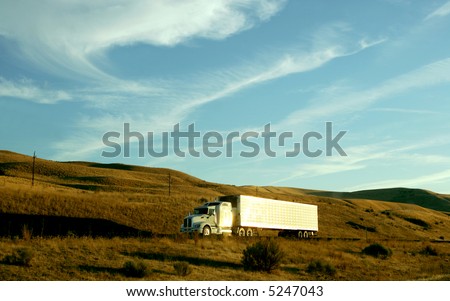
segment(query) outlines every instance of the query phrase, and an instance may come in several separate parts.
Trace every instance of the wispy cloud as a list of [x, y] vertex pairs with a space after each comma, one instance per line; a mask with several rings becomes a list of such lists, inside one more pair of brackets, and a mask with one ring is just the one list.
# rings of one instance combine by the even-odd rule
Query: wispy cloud
[[71, 99], [91, 108], [90, 116], [83, 116], [75, 126], [78, 134], [66, 141], [59, 141], [54, 145], [58, 152], [63, 152], [65, 144], [69, 152], [77, 143], [91, 152], [101, 146], [92, 137], [98, 140], [105, 131], [116, 130], [124, 122], [133, 121], [138, 130], [148, 129], [149, 124], [155, 130], [166, 130], [175, 123], [181, 121], [197, 106], [205, 102], [220, 98], [241, 88], [227, 84], [215, 90], [199, 90], [191, 86], [196, 80], [181, 84], [176, 80], [168, 82], [157, 79], [129, 80], [116, 77], [99, 67], [98, 61], [107, 62], [108, 51], [112, 48], [137, 44], [145, 44], [161, 47], [171, 47], [188, 42], [193, 39], [223, 40], [269, 20], [284, 7], [286, 0], [262, 0], [211, 1], [207, 0], [181, 1], [138, 0], [130, 2], [126, 0], [106, 1], [63, 1], [51, 0], [39, 3], [32, 0], [18, 1], [5, 1], [0, 12], [0, 35], [14, 41], [19, 48], [21, 58], [33, 63], [41, 70], [76, 82], [68, 92], [42, 87], [33, 82], [15, 82], [4, 79], [0, 80], [0, 96], [12, 97], [48, 104]]
[[158, 46], [170, 47], [197, 38], [220, 40], [251, 28], [256, 24], [267, 21], [284, 6], [285, 0], [268, 0], [210, 1], [206, 0], [184, 1], [149, 1], [145, 0], [129, 1], [125, 0], [107, 1], [85, 1], [81, 0], [67, 1], [52, 0], [41, 2], [28, 0], [24, 1], [5, 1], [0, 12], [0, 34], [17, 41], [25, 57], [49, 71], [65, 76], [68, 71], [88, 78], [111, 79], [110, 75], [104, 72], [93, 63], [94, 59], [113, 47], [142, 43]]
[[352, 191], [370, 189], [384, 188], [391, 187], [419, 187], [421, 188], [428, 187], [444, 182], [450, 182], [450, 169], [442, 171], [421, 176], [409, 178], [385, 180], [376, 182], [368, 183], [350, 187], [346, 190]]
[[425, 20], [427, 20], [438, 17], [444, 17], [450, 14], [450, 1], [449, 1], [432, 12], [425, 17]]
[[378, 101], [407, 91], [438, 85], [450, 82], [450, 58], [431, 63], [412, 71], [390, 79], [373, 88], [362, 91], [348, 91], [344, 94], [336, 95], [330, 99], [329, 95], [322, 101], [315, 101], [314, 104], [304, 109], [299, 110], [292, 113], [284, 120], [277, 125], [278, 128], [292, 128], [300, 123], [308, 123], [317, 120], [322, 120], [337, 116], [339, 114], [346, 114], [361, 111]]
[[[188, 102], [187, 106], [191, 108], [219, 99], [229, 96], [237, 92], [268, 81], [287, 76], [291, 74], [307, 72], [321, 67], [327, 63], [337, 58], [350, 55], [342, 49], [339, 49], [338, 45], [334, 45], [323, 49], [318, 49], [311, 52], [293, 53], [287, 53], [280, 59], [274, 63], [268, 66], [263, 70], [257, 70], [247, 71], [240, 68], [232, 72], [231, 75], [229, 71], [227, 77], [222, 79], [223, 87], [211, 93], [192, 100]], [[360, 47], [358, 51], [363, 50]], [[185, 110], [186, 106], [181, 109]]]
[[[193, 38], [224, 39], [268, 20], [282, 8], [285, 1], [196, 1], [174, 5], [163, 1], [137, 1], [130, 4], [120, 0], [112, 4], [108, 2], [88, 2], [74, 1], [67, 3], [49, 1], [46, 5], [37, 5], [35, 1], [27, 2], [28, 10], [18, 6], [17, 2], [12, 1], [7, 5], [23, 14], [24, 18], [11, 18], [0, 11], [0, 31], [9, 38], [16, 39], [26, 57], [45, 69], [58, 74], [73, 74], [96, 79], [94, 83], [81, 90], [71, 91], [72, 95], [93, 107], [108, 108], [108, 111], [94, 117], [85, 116], [76, 127], [87, 137], [79, 137], [79, 141], [90, 141], [93, 135], [100, 137], [105, 131], [113, 130], [128, 120], [133, 120], [137, 130], [145, 131], [150, 123], [155, 130], [161, 130], [183, 120], [199, 106], [231, 95], [259, 84], [290, 75], [314, 70], [338, 58], [352, 55], [387, 41], [383, 39], [370, 39], [356, 35], [348, 24], [338, 23], [323, 26], [312, 34], [309, 48], [285, 50], [265, 62], [256, 60], [246, 65], [195, 77], [182, 84], [175, 82], [164, 83], [152, 81], [126, 81], [106, 73], [95, 65], [95, 56], [104, 55], [111, 47], [140, 43], [167, 47], [186, 42]], [[52, 103], [70, 97], [62, 91], [44, 91], [48, 97], [36, 97], [43, 102]], [[72, 136], [71, 141], [59, 141], [55, 147], [62, 152], [66, 142], [68, 149], [72, 149], [77, 139]], [[16, 90], [17, 97], [29, 98], [26, 89]], [[83, 143], [91, 152], [102, 145], [94, 141], [90, 147]], [[33, 15], [24, 17], [32, 9]]]
[[293, 169], [288, 176], [280, 178], [271, 184], [285, 183], [297, 179], [303, 179], [345, 172], [355, 170], [365, 169], [373, 165], [373, 162], [385, 164], [404, 164], [408, 166], [424, 166], [428, 167], [433, 166], [437, 167], [450, 166], [450, 156], [446, 156], [429, 154], [424, 153], [423, 150], [432, 147], [437, 147], [449, 145], [448, 135], [433, 137], [417, 143], [405, 144], [400, 141], [385, 141], [374, 144], [358, 145], [352, 146], [345, 149], [348, 155], [347, 157], [333, 156], [335, 157], [316, 158], [316, 163], [310, 163], [302, 164]]
[[378, 108], [374, 108], [370, 109], [370, 111], [383, 112], [399, 113], [408, 114], [425, 114], [438, 115], [443, 114], [442, 112], [438, 112], [430, 110], [417, 110], [413, 109], [395, 108], [382, 107]]
[[316, 158], [316, 163], [312, 163], [302, 164], [293, 169], [293, 171], [287, 176], [272, 182], [273, 185], [278, 184], [296, 179], [308, 178], [332, 174], [348, 171], [362, 169], [366, 167], [368, 161], [385, 158], [390, 155], [390, 152], [383, 151], [383, 146], [379, 143], [377, 144], [354, 146], [346, 149], [346, 153], [350, 154], [346, 157], [334, 157]]
[[54, 104], [61, 101], [68, 101], [72, 99], [72, 96], [68, 92], [61, 90], [54, 90], [39, 86], [33, 81], [28, 79], [24, 79], [17, 81], [11, 81], [0, 77], [0, 97], [20, 99], [28, 100], [34, 102], [44, 104]]
[[[307, 72], [321, 67], [333, 60], [354, 54], [381, 43], [377, 41], [369, 42], [366, 38], [362, 44], [360, 39], [349, 38], [347, 33], [342, 31], [333, 24], [329, 26], [334, 32], [333, 38], [329, 43], [325, 42], [324, 37], [320, 35], [321, 31], [317, 32], [313, 35], [313, 41], [320, 36], [321, 41], [319, 49], [317, 44], [311, 49], [304, 48], [295, 50], [288, 49], [276, 54], [266, 55], [271, 58], [257, 58], [244, 65], [240, 65], [223, 70], [218, 70], [194, 76], [185, 81], [166, 82], [161, 89], [144, 88], [138, 83], [135, 88], [137, 92], [131, 95], [134, 102], [127, 101], [123, 102], [119, 98], [127, 99], [116, 91], [113, 96], [94, 93], [97, 104], [101, 98], [113, 101], [107, 104], [109, 113], [103, 117], [96, 116], [95, 120], [89, 121], [83, 120], [79, 125], [84, 128], [90, 128], [91, 135], [95, 132], [100, 135], [99, 129], [112, 130], [124, 122], [132, 120], [136, 130], [144, 132], [149, 131], [149, 124], [156, 131], [170, 130], [173, 125], [184, 120], [195, 110], [204, 104], [224, 98], [251, 87], [293, 74]], [[339, 44], [334, 40], [337, 35], [341, 37]], [[83, 99], [90, 99], [93, 95], [86, 95]], [[144, 111], [155, 113], [147, 115], [143, 114]]]
[[283, 50], [268, 62], [255, 60], [247, 65], [207, 75], [208, 79], [202, 78], [201, 81], [204, 87], [214, 87], [214, 90], [209, 93], [207, 89], [203, 89], [203, 94], [199, 97], [192, 98], [178, 109], [188, 111], [200, 105], [219, 99], [223, 98], [256, 85], [293, 74], [302, 73], [317, 69], [336, 59], [348, 56], [354, 55], [368, 48], [384, 43], [387, 39], [383, 38], [377, 39], [370, 39], [367, 37], [354, 37], [354, 32], [349, 25], [341, 23], [332, 23], [323, 26], [312, 34], [309, 49], [306, 48]]

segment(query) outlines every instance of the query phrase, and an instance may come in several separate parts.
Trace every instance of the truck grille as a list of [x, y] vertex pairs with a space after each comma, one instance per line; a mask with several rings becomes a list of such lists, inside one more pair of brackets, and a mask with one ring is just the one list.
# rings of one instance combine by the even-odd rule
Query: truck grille
[[184, 221], [184, 227], [186, 228], [190, 228], [192, 226], [192, 222], [191, 218], [185, 218]]

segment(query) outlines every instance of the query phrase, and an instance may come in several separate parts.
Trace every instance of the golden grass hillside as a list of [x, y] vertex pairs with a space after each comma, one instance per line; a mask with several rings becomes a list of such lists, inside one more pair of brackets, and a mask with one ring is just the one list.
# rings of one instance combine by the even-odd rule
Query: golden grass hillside
[[448, 195], [439, 194], [429, 191], [421, 189], [401, 188], [390, 188], [386, 189], [367, 190], [352, 192], [329, 192], [325, 191], [317, 192], [311, 192], [311, 194], [321, 196], [326, 196], [344, 199], [365, 199], [380, 200], [390, 202], [405, 203], [416, 204], [423, 207], [450, 213], [450, 196]]
[[[398, 241], [381, 242], [393, 252], [389, 259], [377, 258], [363, 254], [362, 250], [373, 242], [369, 241], [317, 240], [302, 241], [279, 238], [276, 241], [285, 255], [276, 270], [271, 273], [246, 271], [241, 264], [243, 250], [261, 238], [228, 237], [220, 239], [213, 237], [206, 239], [164, 238], [142, 239], [133, 238], [93, 239], [89, 237], [73, 238], [59, 238], [20, 240], [11, 241], [0, 238], [0, 280], [144, 280], [167, 281], [189, 280], [206, 281], [245, 281], [249, 280], [264, 281], [364, 280], [450, 280], [450, 249], [448, 244], [432, 244], [428, 242]], [[129, 262], [138, 263], [147, 269], [143, 276], [130, 275], [123, 267]], [[5, 259], [21, 250], [30, 255], [30, 261], [25, 265], [20, 262], [12, 264]], [[185, 275], [176, 270], [176, 263], [182, 263], [190, 270]], [[326, 269], [310, 269], [311, 263], [321, 263]]]
[[[0, 240], [0, 280], [131, 280], [135, 279], [154, 280], [450, 280], [450, 275], [450, 226], [450, 216], [444, 211], [429, 209], [430, 205], [445, 209], [447, 196], [418, 190], [396, 189], [366, 193], [336, 193], [284, 187], [234, 186], [208, 182], [174, 170], [114, 164], [104, 164], [84, 162], [58, 162], [36, 159], [34, 186], [31, 186], [32, 157], [0, 150], [0, 224], [4, 228], [11, 226], [1, 220], [6, 214], [36, 216], [65, 217], [111, 221], [118, 224], [153, 233], [153, 238], [131, 237], [106, 239], [72, 235], [43, 237], [38, 230], [25, 225], [19, 235], [4, 235]], [[318, 205], [319, 212], [319, 239], [298, 241], [280, 238], [276, 240], [286, 255], [277, 270], [271, 273], [245, 271], [241, 263], [242, 253], [247, 246], [262, 238], [212, 237], [205, 239], [189, 239], [178, 234], [183, 217], [196, 206], [218, 195], [244, 194]], [[374, 242], [380, 242], [393, 251], [389, 259], [373, 258], [362, 253], [363, 248]], [[124, 268], [128, 262], [138, 262], [147, 268], [144, 278], [132, 278]], [[191, 271], [183, 276], [175, 268], [180, 261]], [[310, 270], [310, 264], [319, 262], [328, 268], [323, 271]]]
[[[159, 234], [176, 234], [184, 216], [196, 206], [219, 195], [244, 194], [318, 205], [319, 211], [319, 236], [325, 237], [362, 238], [435, 239], [450, 238], [450, 217], [443, 212], [426, 208], [430, 203], [446, 208], [445, 196], [429, 193], [424, 200], [425, 207], [421, 206], [420, 197], [413, 189], [411, 198], [404, 197], [403, 203], [377, 200], [375, 193], [371, 193], [372, 199], [366, 199], [356, 193], [350, 198], [339, 198], [339, 195], [296, 188], [274, 187], [235, 186], [208, 182], [174, 170], [134, 166], [119, 164], [104, 164], [84, 162], [56, 162], [37, 158], [35, 166], [35, 186], [31, 186], [32, 157], [0, 150], [0, 213], [9, 213], [106, 219], [124, 225]], [[386, 200], [388, 191], [381, 192], [380, 197]], [[435, 200], [430, 199], [432, 195], [436, 196]], [[394, 189], [393, 195], [399, 191]]]

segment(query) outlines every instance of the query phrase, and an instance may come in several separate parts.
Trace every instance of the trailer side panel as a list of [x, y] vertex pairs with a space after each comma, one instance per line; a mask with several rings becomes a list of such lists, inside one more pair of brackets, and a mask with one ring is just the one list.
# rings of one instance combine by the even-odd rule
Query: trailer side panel
[[318, 217], [317, 206], [313, 205], [290, 202], [241, 195], [237, 204], [237, 212], [239, 213], [240, 227], [248, 227], [272, 229], [293, 230], [297, 230], [318, 231]]

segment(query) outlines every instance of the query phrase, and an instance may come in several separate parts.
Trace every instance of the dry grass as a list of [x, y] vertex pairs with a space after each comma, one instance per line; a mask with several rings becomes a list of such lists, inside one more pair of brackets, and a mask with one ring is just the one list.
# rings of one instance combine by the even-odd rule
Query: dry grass
[[[119, 280], [128, 279], [124, 273], [124, 265], [130, 261], [143, 261], [148, 270], [144, 280], [303, 280], [326, 279], [351, 280], [413, 280], [418, 279], [449, 280], [449, 244], [431, 244], [438, 256], [427, 255], [425, 251], [431, 240], [450, 239], [450, 218], [447, 214], [413, 204], [385, 201], [349, 198], [296, 188], [237, 186], [210, 183], [176, 171], [116, 164], [110, 165], [82, 162], [62, 163], [37, 159], [35, 185], [31, 187], [31, 158], [0, 150], [0, 213], [10, 213], [105, 219], [127, 226], [173, 237], [143, 239], [42, 238], [30, 228], [24, 228], [19, 239], [0, 239], [0, 260], [22, 248], [29, 248], [34, 256], [30, 266], [20, 266], [0, 262], [0, 280]], [[236, 194], [256, 195], [256, 191], [258, 196], [317, 205], [319, 210], [319, 240], [305, 241], [278, 240], [286, 256], [278, 270], [271, 274], [245, 271], [241, 265], [242, 251], [255, 240], [243, 240], [231, 238], [189, 239], [178, 234], [183, 217], [196, 206], [219, 195]], [[360, 251], [373, 242], [379, 242], [393, 251], [392, 256], [385, 260], [363, 255]], [[308, 272], [308, 265], [315, 261], [334, 269], [334, 273]], [[190, 272], [183, 275], [175, 270], [174, 265], [177, 261], [189, 264]], [[448, 196], [436, 195], [435, 202], [445, 201]], [[170, 197], [168, 193], [168, 172], [172, 179]], [[426, 195], [426, 203], [430, 203], [433, 193]], [[410, 202], [420, 202], [414, 195]], [[347, 238], [360, 240], [336, 240], [336, 238]], [[383, 198], [388, 198], [387, 191], [383, 191]]]
[[[271, 273], [245, 271], [241, 264], [243, 250], [258, 239], [227, 238], [223, 239], [200, 239], [197, 243], [189, 239], [180, 240], [166, 238], [141, 240], [136, 239], [53, 238], [55, 239], [35, 239], [31, 242], [6, 240], [0, 241], [0, 259], [7, 256], [19, 248], [30, 248], [34, 255], [31, 266], [12, 265], [0, 261], [0, 280], [7, 280], [151, 280], [368, 280], [417, 280], [421, 279], [450, 280], [450, 245], [446, 244], [433, 245], [439, 256], [430, 256], [419, 254], [424, 248], [423, 242], [403, 242], [391, 241], [382, 243], [392, 250], [392, 256], [387, 259], [380, 259], [364, 255], [360, 251], [370, 243], [363, 241], [300, 241], [277, 239], [286, 255], [279, 268]], [[146, 273], [133, 278], [123, 270], [127, 262], [141, 262], [146, 268]], [[310, 272], [308, 268], [313, 261], [321, 261], [334, 268], [333, 273]], [[188, 264], [191, 273], [179, 273], [173, 266], [180, 262]]]
[[[9, 213], [29, 214], [91, 218], [100, 218], [110, 220], [120, 224], [155, 233], [168, 234], [178, 233], [181, 222], [184, 216], [196, 206], [200, 204], [199, 199], [206, 199], [200, 193], [196, 194], [192, 193], [174, 194], [170, 197], [156, 194], [148, 194], [140, 192], [93, 192], [45, 183], [37, 181], [35, 186], [31, 187], [26, 179], [11, 177], [2, 177], [5, 183], [0, 189], [1, 193], [0, 204], [0, 212]], [[414, 205], [365, 200], [343, 200], [321, 197], [298, 195], [278, 195], [273, 193], [269, 197], [313, 204], [319, 206], [319, 228], [321, 237], [349, 237], [365, 239], [436, 239], [450, 237], [450, 217], [443, 213]], [[432, 226], [428, 229], [407, 221], [407, 218], [419, 219]], [[352, 222], [377, 231], [369, 232], [351, 227]], [[382, 212], [392, 212], [388, 216]]]
[[[7, 213], [42, 215], [87, 218], [97, 218], [110, 220], [128, 226], [157, 233], [176, 233], [179, 229], [179, 225], [184, 215], [198, 203], [196, 199], [187, 197], [170, 197], [164, 198], [132, 194], [128, 196], [117, 193], [102, 192], [98, 193], [84, 193], [80, 191], [65, 191], [51, 190], [39, 187], [30, 188], [19, 185], [7, 185], [1, 189], [0, 212]], [[133, 200], [140, 197], [139, 201]], [[177, 221], [176, 223], [170, 221]]]

